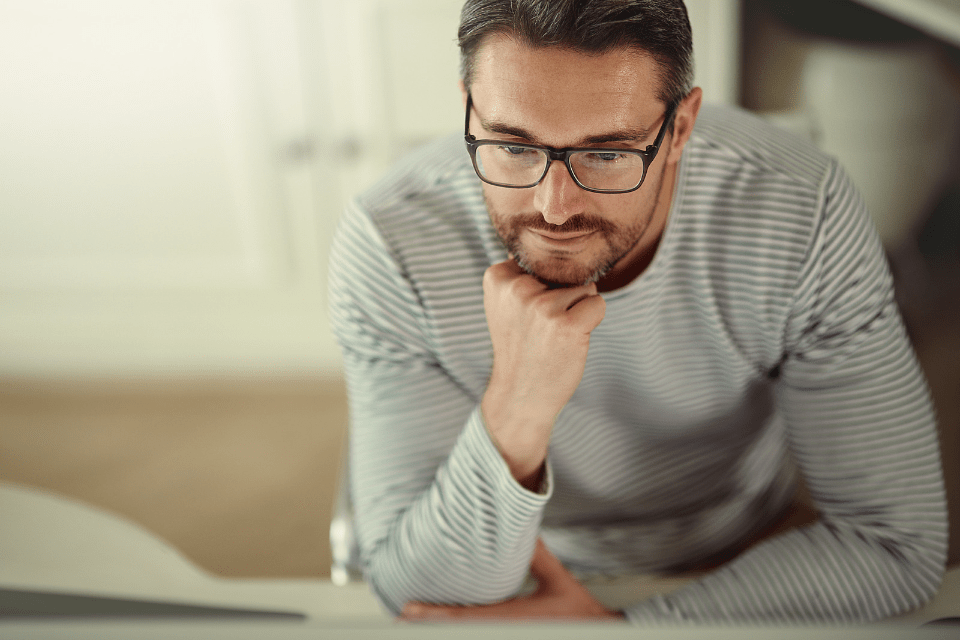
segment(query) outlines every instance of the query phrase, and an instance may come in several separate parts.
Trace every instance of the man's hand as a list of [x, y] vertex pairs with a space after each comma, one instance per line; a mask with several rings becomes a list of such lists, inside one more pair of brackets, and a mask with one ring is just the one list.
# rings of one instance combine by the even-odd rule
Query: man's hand
[[494, 351], [491, 379], [481, 403], [481, 409], [490, 434], [517, 480], [529, 489], [536, 489], [554, 421], [579, 384], [585, 367], [591, 333], [605, 316], [605, 302], [593, 284], [577, 287], [551, 289], [525, 272], [511, 259], [487, 268], [483, 282], [485, 311]]
[[490, 605], [464, 606], [434, 605], [416, 602], [406, 603], [400, 619], [415, 621], [493, 620], [550, 619], [597, 619], [624, 620], [623, 614], [606, 609], [574, 578], [538, 538], [531, 563], [530, 572], [538, 582], [538, 587], [533, 594]]

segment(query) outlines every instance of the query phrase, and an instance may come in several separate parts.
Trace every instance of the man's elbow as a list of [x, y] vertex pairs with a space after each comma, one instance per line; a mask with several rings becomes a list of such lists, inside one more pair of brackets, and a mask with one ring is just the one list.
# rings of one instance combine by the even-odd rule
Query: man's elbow
[[412, 602], [458, 606], [473, 606], [493, 604], [518, 596], [525, 584], [527, 572], [499, 571], [490, 566], [480, 566], [485, 564], [468, 563], [460, 565], [454, 561], [445, 563], [445, 569], [432, 562], [429, 568], [409, 566], [403, 568], [390, 562], [379, 562], [375, 556], [364, 568], [364, 576], [373, 593], [385, 608], [395, 617], [400, 617], [404, 606]]
[[881, 546], [900, 569], [897, 576], [891, 576], [889, 588], [893, 591], [900, 591], [906, 604], [903, 612], [914, 610], [925, 606], [937, 595], [946, 573], [947, 547], [945, 535], [942, 540], [926, 537], [910, 545], [906, 552], [903, 546], [894, 545], [888, 542], [881, 542]]

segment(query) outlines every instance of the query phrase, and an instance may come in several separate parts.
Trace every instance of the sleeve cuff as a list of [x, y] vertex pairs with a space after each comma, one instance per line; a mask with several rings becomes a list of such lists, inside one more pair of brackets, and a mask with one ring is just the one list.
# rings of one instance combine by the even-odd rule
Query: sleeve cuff
[[494, 479], [498, 491], [517, 502], [534, 506], [539, 509], [543, 507], [552, 495], [554, 485], [552, 467], [548, 456], [545, 465], [545, 470], [539, 491], [533, 492], [523, 487], [513, 476], [505, 460], [493, 442], [485, 425], [479, 404], [470, 415], [463, 433], [464, 445], [473, 452], [482, 468], [490, 478]]

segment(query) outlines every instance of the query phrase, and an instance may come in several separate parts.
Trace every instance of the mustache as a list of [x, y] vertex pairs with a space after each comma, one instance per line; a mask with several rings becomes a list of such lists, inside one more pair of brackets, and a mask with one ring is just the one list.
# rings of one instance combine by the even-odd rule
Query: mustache
[[552, 232], [567, 233], [575, 233], [594, 232], [609, 233], [615, 231], [615, 225], [603, 218], [581, 214], [577, 214], [569, 218], [561, 225], [555, 225], [547, 222], [541, 214], [532, 213], [530, 214], [519, 214], [511, 219], [510, 226], [514, 228], [527, 228]]

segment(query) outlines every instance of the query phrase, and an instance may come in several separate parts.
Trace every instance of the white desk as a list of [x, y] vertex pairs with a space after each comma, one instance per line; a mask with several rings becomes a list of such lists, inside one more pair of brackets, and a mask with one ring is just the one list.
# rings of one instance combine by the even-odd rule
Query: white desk
[[[51, 591], [224, 607], [301, 612], [308, 618], [300, 623], [230, 621], [189, 623], [90, 622], [79, 626], [92, 637], [122, 637], [125, 631], [159, 629], [156, 635], [130, 637], [161, 637], [177, 628], [176, 637], [221, 637], [245, 637], [248, 632], [279, 637], [298, 637], [307, 630], [312, 638], [335, 629], [338, 637], [375, 637], [374, 631], [389, 630], [390, 637], [440, 637], [441, 628], [394, 624], [363, 583], [338, 587], [325, 580], [262, 580], [217, 578], [197, 568], [165, 542], [141, 528], [103, 511], [34, 489], [0, 484], [0, 587], [42, 591]], [[903, 637], [895, 635], [929, 620], [960, 615], [960, 568], [952, 569], [937, 597], [922, 609], [875, 628], [838, 631], [837, 637], [817, 631], [818, 637], [868, 638]], [[608, 606], [616, 606], [679, 587], [684, 581], [631, 578], [587, 586]], [[0, 623], [0, 637], [80, 637], [76, 626], [66, 627], [55, 622]], [[637, 631], [592, 624], [588, 635], [577, 625], [558, 625], [535, 625], [548, 637], [635, 637]], [[735, 637], [745, 640], [770, 636], [719, 630], [696, 632], [697, 637], [711, 638]], [[464, 626], [456, 634], [463, 640], [471, 636]], [[777, 630], [776, 637], [793, 638], [788, 630]], [[527, 624], [525, 640], [530, 640], [534, 628]], [[959, 637], [960, 627], [946, 630]], [[512, 637], [509, 632], [496, 632], [503, 638]], [[571, 628], [580, 635], [566, 635]], [[489, 633], [489, 625], [478, 629]]]

